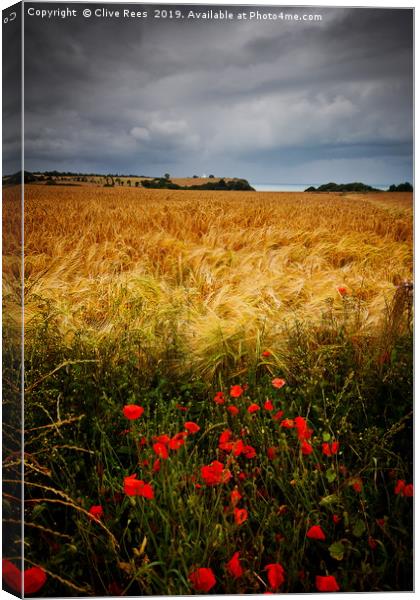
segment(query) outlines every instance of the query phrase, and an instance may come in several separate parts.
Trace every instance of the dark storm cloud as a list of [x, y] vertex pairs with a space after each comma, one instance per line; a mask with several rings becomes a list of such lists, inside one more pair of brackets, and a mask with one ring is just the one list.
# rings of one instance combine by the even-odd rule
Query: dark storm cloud
[[[323, 22], [241, 22], [136, 20], [84, 19], [42, 21], [34, 17], [26, 17], [26, 98], [26, 148], [27, 168], [158, 174], [168, 170], [175, 175], [209, 172], [247, 177], [254, 181], [322, 181], [326, 179], [363, 179], [378, 183], [412, 178], [412, 12], [407, 10], [316, 8], [282, 8], [283, 12], [321, 13]], [[233, 13], [251, 9], [233, 7]], [[274, 8], [257, 7], [260, 13]], [[106, 5], [121, 10], [125, 5]], [[183, 12], [195, 9], [188, 5]], [[39, 7], [56, 5], [25, 5]]]
[[2, 166], [4, 175], [16, 172], [20, 169], [21, 161], [22, 146], [21, 139], [22, 135], [21, 122], [21, 91], [22, 87], [21, 58], [21, 44], [22, 40], [21, 31], [21, 6], [14, 5], [2, 11], [3, 25], [2, 49], [3, 53], [2, 86], [2, 104], [3, 108], [2, 115]]

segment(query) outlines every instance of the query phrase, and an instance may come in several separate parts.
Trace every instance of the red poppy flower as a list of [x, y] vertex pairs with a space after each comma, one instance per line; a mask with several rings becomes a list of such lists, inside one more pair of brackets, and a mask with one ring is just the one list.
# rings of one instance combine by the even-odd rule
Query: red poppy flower
[[268, 357], [271, 356], [271, 352], [268, 350], [266, 350], [262, 352], [262, 356], [264, 357]]
[[297, 435], [298, 439], [302, 441], [310, 439], [313, 432], [313, 430], [308, 427], [307, 423], [305, 418], [299, 416], [294, 419], [295, 426], [297, 430]]
[[218, 448], [226, 452], [231, 452], [233, 448], [235, 442], [231, 441], [232, 433], [230, 430], [224, 430], [220, 435], [219, 437]]
[[304, 440], [300, 442], [300, 448], [303, 455], [310, 455], [313, 451], [313, 447], [305, 440]]
[[414, 491], [413, 484], [406, 484], [405, 480], [398, 480], [396, 485], [394, 489], [394, 494], [399, 495], [407, 497], [413, 497]]
[[385, 519], [383, 518], [378, 518], [377, 520], [376, 518], [376, 523], [377, 523], [380, 528], [381, 526], [381, 528], [385, 526]]
[[268, 411], [272, 411], [274, 410], [274, 406], [271, 400], [269, 399], [265, 401], [264, 405], [264, 409]]
[[231, 452], [232, 450], [234, 456], [236, 457], [241, 455], [244, 451], [245, 447], [245, 445], [241, 439], [238, 440], [234, 442], [231, 442]]
[[414, 493], [414, 491], [413, 484], [407, 484], [404, 489], [403, 495], [406, 497], [413, 497]]
[[269, 460], [274, 460], [274, 459], [276, 456], [277, 449], [274, 447], [269, 447], [267, 450], [267, 456]]
[[189, 432], [187, 433], [193, 434], [197, 433], [200, 429], [200, 428], [196, 423], [192, 422], [186, 422], [184, 425], [185, 429]]
[[227, 429], [220, 434], [219, 439], [219, 446], [231, 440], [232, 434], [231, 430]]
[[322, 443], [322, 451], [325, 456], [331, 456], [337, 454], [337, 453], [339, 449], [339, 442], [335, 441], [330, 444], [326, 443]]
[[[23, 583], [25, 596], [31, 594], [35, 594], [45, 585], [47, 578], [45, 571], [41, 567], [36, 566], [26, 569], [23, 573]], [[6, 559], [3, 559], [2, 564], [2, 575], [4, 580], [9, 587], [20, 594], [22, 591], [22, 575], [20, 570], [12, 563]]]
[[41, 567], [35, 566], [24, 571], [24, 590], [25, 596], [31, 594], [35, 594], [45, 585], [47, 578], [45, 571]]
[[239, 501], [241, 500], [242, 496], [239, 491], [235, 489], [231, 492], [230, 497], [231, 504], [234, 506], [236, 506]]
[[237, 508], [235, 507], [233, 511], [234, 515], [234, 519], [236, 524], [239, 525], [243, 524], [248, 518], [248, 512], [247, 510], [242, 508], [243, 509]]
[[179, 404], [176, 404], [176, 409], [177, 409], [182, 412], [187, 412], [188, 410], [188, 408]]
[[231, 405], [227, 407], [227, 409], [232, 416], [237, 416], [239, 414], [239, 410], [236, 406], [232, 405]]
[[353, 481], [352, 485], [353, 489], [358, 493], [360, 493], [362, 490], [362, 481], [360, 478], [357, 478]]
[[274, 378], [272, 381], [272, 385], [277, 389], [281, 389], [286, 383], [286, 381], [284, 379], [280, 378]]
[[163, 435], [155, 436], [153, 438], [154, 441], [165, 445], [169, 444], [171, 438], [168, 435], [164, 434]]
[[142, 436], [138, 443], [140, 448], [147, 445], [147, 439], [143, 436]]
[[394, 489], [394, 494], [397, 495], [402, 495], [406, 484], [407, 483], [403, 480], [399, 479]]
[[217, 392], [214, 398], [214, 402], [219, 405], [221, 405], [225, 403], [225, 400], [223, 392]]
[[274, 563], [266, 566], [264, 570], [266, 570], [269, 584], [271, 589], [274, 591], [277, 591], [285, 581], [285, 571], [282, 565], [278, 563]]
[[368, 539], [368, 544], [371, 549], [374, 550], [377, 548], [377, 542], [373, 537], [369, 536]]
[[336, 592], [340, 590], [339, 586], [334, 576], [316, 576], [315, 583], [316, 589], [320, 592]]
[[232, 476], [230, 470], [225, 468], [221, 462], [217, 461], [213, 461], [210, 465], [201, 467], [201, 475], [206, 485], [210, 486], [222, 484], [227, 482]]
[[189, 575], [188, 578], [195, 590], [201, 592], [207, 593], [215, 586], [216, 582], [215, 576], [211, 568], [199, 568]]
[[280, 423], [281, 428], [282, 427], [288, 429], [294, 428], [294, 423], [293, 419], [287, 418]]
[[341, 520], [341, 517], [335, 514], [332, 517], [333, 522], [336, 526]]
[[284, 414], [284, 411], [282, 410], [278, 410], [273, 416], [273, 420], [278, 421], [281, 419]]
[[3, 579], [8, 586], [15, 591], [21, 594], [22, 580], [21, 570], [8, 560], [3, 558], [2, 563], [2, 573]]
[[188, 434], [185, 432], [181, 432], [176, 434], [169, 440], [168, 447], [172, 450], [178, 450], [181, 446], [185, 444], [185, 440], [184, 439]]
[[344, 286], [340, 286], [336, 288], [338, 293], [339, 293], [342, 298], [348, 294], [348, 291], [346, 287]]
[[153, 444], [153, 450], [157, 456], [158, 456], [162, 459], [168, 459], [169, 455], [168, 450], [166, 445], [160, 442], [157, 442]]
[[320, 525], [314, 525], [308, 530], [306, 535], [309, 539], [325, 541], [326, 537], [325, 534], [322, 529]]
[[144, 412], [144, 408], [140, 406], [136, 405], [127, 405], [123, 407], [123, 413], [126, 418], [130, 420], [134, 420], [137, 419], [142, 416]]
[[245, 457], [245, 458], [250, 459], [254, 458], [256, 455], [256, 451], [254, 447], [250, 445], [245, 445], [243, 449], [243, 453]]
[[247, 408], [247, 411], [251, 414], [256, 412], [260, 410], [260, 408], [257, 404], [253, 403]]
[[230, 392], [230, 396], [236, 398], [240, 397], [243, 394], [244, 390], [242, 386], [238, 385], [235, 385], [231, 387]]
[[153, 472], [159, 472], [161, 467], [161, 464], [159, 459], [156, 459], [153, 464], [152, 468]]
[[126, 495], [133, 496], [139, 496], [144, 497], [148, 499], [154, 499], [154, 494], [152, 486], [150, 484], [146, 484], [143, 480], [137, 480], [137, 475], [135, 474], [124, 478], [124, 491]]
[[240, 558], [240, 552], [235, 552], [230, 560], [226, 565], [228, 571], [231, 576], [235, 578], [239, 578], [243, 575], [244, 571], [240, 563], [239, 556]]
[[95, 505], [90, 507], [89, 511], [88, 511], [91, 518], [91, 519], [96, 520], [100, 520], [100, 519], [104, 514], [103, 507], [100, 505]]

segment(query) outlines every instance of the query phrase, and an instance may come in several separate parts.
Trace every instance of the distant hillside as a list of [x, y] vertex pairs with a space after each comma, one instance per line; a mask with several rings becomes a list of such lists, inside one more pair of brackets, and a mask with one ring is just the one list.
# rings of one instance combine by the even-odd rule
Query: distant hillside
[[329, 182], [331, 183], [324, 184], [316, 188], [312, 186], [306, 189], [305, 192], [379, 192], [379, 190], [368, 185], [364, 184], [360, 182], [355, 182], [343, 184], [338, 184], [333, 182]]
[[[232, 191], [256, 191], [247, 180], [239, 178], [222, 178], [211, 175], [207, 177], [187, 177], [170, 179], [169, 174], [164, 177], [153, 177], [142, 175], [103, 175], [95, 173], [86, 174], [67, 171], [66, 172], [50, 171], [29, 173], [25, 171], [25, 183], [37, 183], [45, 185], [51, 185], [72, 186], [81, 184], [100, 185], [107, 187], [121, 186], [128, 187], [159, 189], [188, 190], [209, 190]], [[3, 184], [13, 184], [20, 183], [20, 172], [3, 178]]]
[[[23, 172], [19, 171], [12, 175], [3, 177], [3, 185], [18, 185], [22, 183], [22, 173]], [[27, 171], [24, 171], [24, 183], [31, 183], [37, 181], [37, 178], [31, 173]]]

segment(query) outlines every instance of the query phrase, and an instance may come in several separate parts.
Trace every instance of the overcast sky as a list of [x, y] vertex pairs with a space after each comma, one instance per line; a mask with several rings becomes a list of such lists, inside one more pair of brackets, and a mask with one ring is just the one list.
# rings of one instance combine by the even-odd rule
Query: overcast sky
[[[154, 5], [147, 5], [148, 19], [83, 18], [42, 20], [36, 17], [25, 16], [25, 145], [27, 170], [62, 170], [160, 175], [168, 171], [173, 176], [209, 173], [246, 178], [255, 183], [312, 183], [358, 181], [375, 184], [412, 180], [412, 11], [407, 9], [281, 8], [284, 12], [321, 14], [323, 22], [247, 21], [160, 20], [152, 18]], [[35, 8], [76, 7], [80, 13], [85, 5], [93, 10], [101, 5], [35, 4]], [[130, 8], [134, 5], [106, 5], [109, 10]], [[249, 7], [233, 7], [233, 13], [253, 10]], [[280, 12], [272, 7], [257, 7], [262, 12]], [[183, 6], [183, 15], [195, 8]]]

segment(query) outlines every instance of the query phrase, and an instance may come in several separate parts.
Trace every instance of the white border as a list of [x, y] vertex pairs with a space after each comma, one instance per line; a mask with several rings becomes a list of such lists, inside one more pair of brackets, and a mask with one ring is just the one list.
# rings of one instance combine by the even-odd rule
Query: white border
[[[399, 0], [382, 0], [378, 2], [374, 0], [358, 0], [354, 3], [337, 0], [333, 1], [321, 0], [312, 3], [291, 1], [285, 2], [277, 2], [273, 0], [258, 0], [241, 2], [237, 0], [213, 0], [209, 1], [197, 0], [161, 0], [154, 2], [143, 2], [147, 4], [174, 4], [219, 5], [232, 5], [306, 7], [314, 8], [318, 7], [389, 8], [414, 8], [415, 1], [407, 2]], [[339, 596], [349, 600], [355, 600], [361, 594], [351, 593], [341, 594], [317, 594], [313, 596], [322, 600]], [[375, 592], [375, 597], [385, 596], [389, 600], [408, 594], [401, 592]], [[417, 44], [415, 44], [415, 67], [414, 72], [415, 82], [419, 81], [419, 62], [417, 58]], [[16, 3], [13, 0], [0, 0], [0, 8], [3, 10]], [[0, 600], [10, 600], [15, 597], [0, 589]], [[414, 15], [415, 31], [419, 30], [419, 12], [415, 10]], [[238, 598], [238, 595], [211, 596], [213, 597], [228, 600]], [[415, 535], [415, 557], [419, 555], [419, 545], [418, 536]], [[292, 594], [292, 598], [304, 599], [309, 594]], [[415, 380], [415, 397], [419, 398], [419, 382]], [[415, 447], [415, 484], [417, 480], [417, 452]], [[247, 595], [246, 598], [261, 600], [262, 594], [257, 595]], [[417, 112], [419, 100], [418, 94], [415, 94], [415, 114]], [[166, 600], [168, 596], [152, 596], [153, 600]], [[414, 181], [417, 181], [418, 165], [415, 161]], [[98, 0], [89, 0], [88, 4], [106, 4]], [[419, 309], [418, 297], [415, 293], [415, 309]], [[414, 151], [416, 157], [417, 143], [417, 137], [415, 134]], [[416, 214], [415, 221], [415, 233], [418, 229], [418, 220]], [[70, 3], [61, 0], [57, 0], [56, 3], [65, 5]], [[72, 0], [77, 3], [86, 4], [86, 0]], [[417, 250], [415, 256], [415, 274], [418, 256]], [[191, 598], [191, 596], [174, 596], [174, 598]], [[126, 4], [129, 2], [121, 2], [117, 1], [112, 4]], [[0, 93], [0, 107], [2, 98]], [[0, 133], [2, 129], [0, 120]], [[1, 346], [0, 348], [0, 360], [1, 358]], [[417, 576], [417, 567], [415, 571]]]

